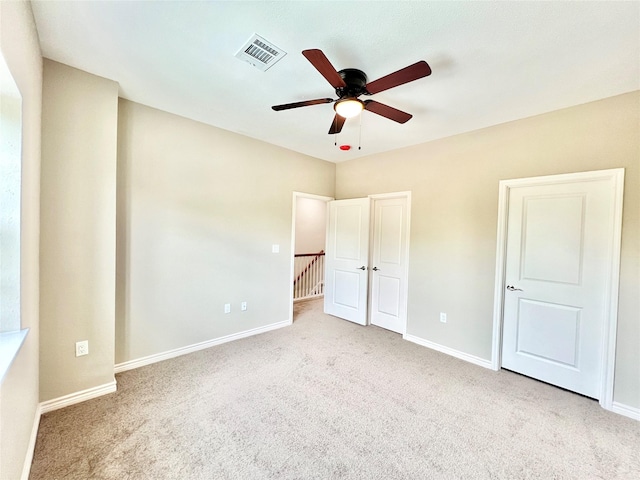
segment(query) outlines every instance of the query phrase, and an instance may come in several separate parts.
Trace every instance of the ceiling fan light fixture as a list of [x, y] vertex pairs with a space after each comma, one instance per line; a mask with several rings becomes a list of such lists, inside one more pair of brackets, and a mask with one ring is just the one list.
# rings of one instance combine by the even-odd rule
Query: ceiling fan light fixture
[[337, 114], [344, 118], [351, 118], [356, 116], [360, 114], [364, 108], [364, 103], [360, 100], [356, 98], [347, 98], [337, 101], [334, 105], [334, 109]]

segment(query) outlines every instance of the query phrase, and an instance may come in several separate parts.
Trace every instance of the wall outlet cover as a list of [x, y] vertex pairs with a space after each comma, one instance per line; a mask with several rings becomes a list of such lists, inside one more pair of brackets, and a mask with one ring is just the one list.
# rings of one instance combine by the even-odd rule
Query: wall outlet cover
[[89, 354], [88, 341], [87, 340], [83, 341], [76, 342], [76, 357], [87, 355]]

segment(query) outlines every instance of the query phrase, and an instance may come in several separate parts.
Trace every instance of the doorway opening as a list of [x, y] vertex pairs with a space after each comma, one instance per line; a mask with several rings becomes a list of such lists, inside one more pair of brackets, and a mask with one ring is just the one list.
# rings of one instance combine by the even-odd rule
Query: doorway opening
[[324, 262], [326, 242], [327, 203], [334, 198], [299, 192], [293, 192], [292, 239], [291, 288], [290, 299], [295, 303], [324, 297]]

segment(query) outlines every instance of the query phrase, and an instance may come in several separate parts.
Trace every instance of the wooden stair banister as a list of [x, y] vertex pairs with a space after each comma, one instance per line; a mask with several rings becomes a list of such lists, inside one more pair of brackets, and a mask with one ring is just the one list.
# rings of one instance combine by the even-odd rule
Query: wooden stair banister
[[324, 276], [323, 265], [321, 266], [318, 264], [323, 261], [325, 253], [323, 249], [317, 253], [310, 253], [296, 254], [293, 256], [297, 259], [305, 257], [312, 257], [312, 259], [301, 268], [297, 267], [299, 271], [296, 276], [293, 282], [294, 292], [294, 299], [307, 298], [317, 296], [323, 294], [324, 282]]

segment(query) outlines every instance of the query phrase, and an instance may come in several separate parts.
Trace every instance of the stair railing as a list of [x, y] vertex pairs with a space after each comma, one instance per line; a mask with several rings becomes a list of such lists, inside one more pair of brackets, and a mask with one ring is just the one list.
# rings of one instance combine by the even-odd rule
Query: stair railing
[[308, 299], [322, 296], [324, 293], [324, 259], [325, 253], [323, 251], [316, 253], [294, 254], [294, 292], [293, 296], [294, 300]]

